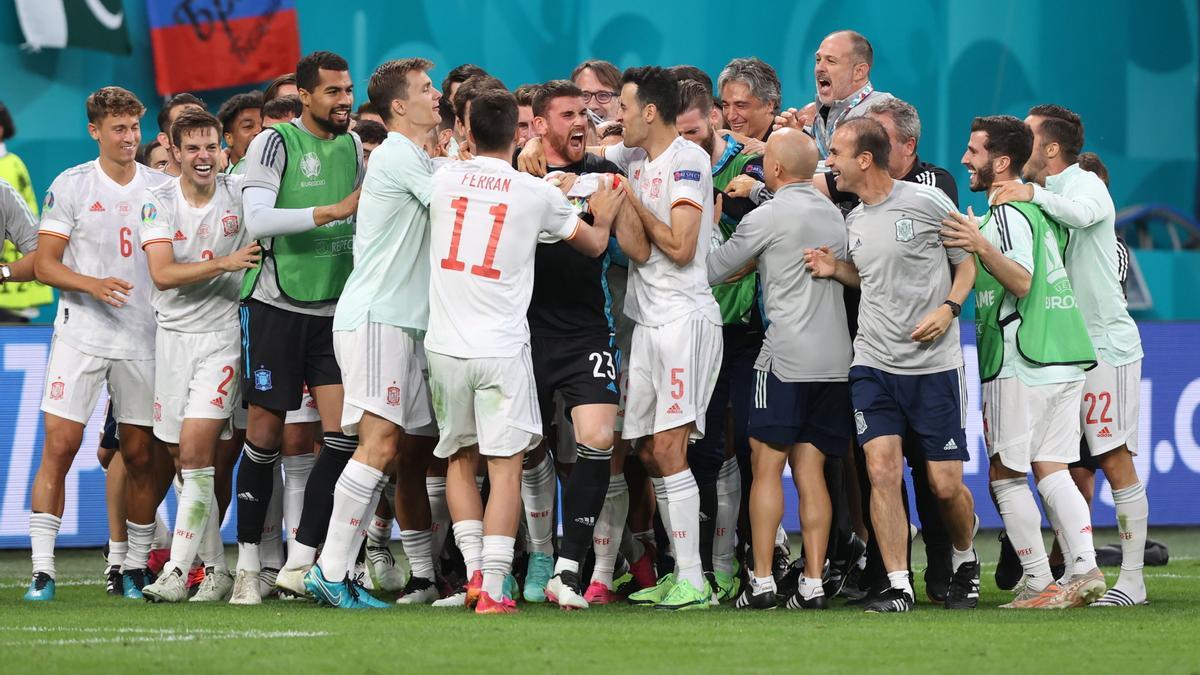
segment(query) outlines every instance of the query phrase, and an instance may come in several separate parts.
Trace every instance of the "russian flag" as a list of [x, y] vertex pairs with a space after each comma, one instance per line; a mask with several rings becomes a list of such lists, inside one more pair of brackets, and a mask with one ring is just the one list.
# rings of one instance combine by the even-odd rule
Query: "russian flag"
[[257, 83], [294, 70], [300, 52], [295, 0], [147, 0], [147, 5], [158, 92], [163, 95]]

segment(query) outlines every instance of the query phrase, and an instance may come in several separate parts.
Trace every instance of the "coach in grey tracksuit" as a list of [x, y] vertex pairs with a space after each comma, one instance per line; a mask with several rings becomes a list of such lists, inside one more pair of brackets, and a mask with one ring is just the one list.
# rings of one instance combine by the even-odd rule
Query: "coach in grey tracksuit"
[[749, 420], [754, 478], [749, 502], [755, 565], [752, 583], [738, 606], [765, 606], [765, 594], [774, 592], [771, 565], [775, 533], [782, 515], [783, 504], [779, 481], [785, 462], [791, 462], [798, 489], [807, 566], [797, 594], [788, 603], [795, 607], [822, 608], [827, 604], [820, 584], [832, 515], [823, 469], [825, 457], [844, 457], [853, 431], [847, 376], [852, 356], [842, 287], [831, 279], [815, 279], [805, 267], [804, 249], [828, 248], [838, 259], [846, 256], [846, 229], [840, 211], [811, 184], [818, 153], [813, 139], [795, 129], [781, 129], [769, 138], [763, 164], [767, 185], [774, 194], [773, 200], [748, 213], [730, 239], [707, 257], [709, 283], [721, 282], [756, 260], [762, 283], [767, 326], [764, 343], [756, 364], [756, 389]]

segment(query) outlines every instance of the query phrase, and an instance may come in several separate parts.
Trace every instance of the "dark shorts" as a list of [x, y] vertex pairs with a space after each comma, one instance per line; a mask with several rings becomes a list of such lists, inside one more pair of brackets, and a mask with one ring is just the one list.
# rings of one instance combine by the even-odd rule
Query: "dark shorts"
[[772, 373], [756, 370], [754, 397], [749, 416], [749, 436], [765, 443], [790, 446], [799, 443], [813, 443], [826, 457], [845, 457], [852, 435], [850, 394], [847, 382], [783, 382]]
[[620, 354], [613, 337], [606, 335], [593, 336], [531, 337], [531, 356], [543, 424], [549, 426], [554, 420], [554, 395], [557, 390], [563, 399], [565, 414], [569, 417], [571, 410], [577, 405], [600, 404], [618, 405], [619, 399], [617, 375], [620, 368]]
[[849, 376], [857, 435], [860, 446], [880, 436], [895, 435], [903, 438], [911, 431], [929, 461], [969, 460], [965, 428], [965, 381], [961, 368], [923, 375], [900, 375], [865, 366], [855, 366], [850, 369]]
[[281, 412], [298, 409], [301, 405], [303, 388], [306, 382], [310, 388], [326, 385], [341, 385], [341, 372], [335, 357], [332, 332], [333, 318], [303, 314], [284, 310], [250, 298], [242, 303], [240, 312], [243, 344], [243, 398], [246, 403]]
[[1080, 459], [1067, 466], [1072, 469], [1079, 468], [1086, 469], [1094, 473], [1101, 469], [1098, 460], [1091, 452], [1086, 436], [1080, 438]]

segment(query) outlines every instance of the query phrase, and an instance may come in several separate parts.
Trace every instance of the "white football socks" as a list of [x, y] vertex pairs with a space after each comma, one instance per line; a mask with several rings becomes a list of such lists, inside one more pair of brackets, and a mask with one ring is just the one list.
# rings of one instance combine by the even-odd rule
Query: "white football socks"
[[433, 549], [434, 537], [432, 530], [401, 530], [400, 537], [409, 564], [411, 575], [433, 581], [435, 578]]
[[1002, 518], [1007, 535], [1015, 550], [1026, 576], [1026, 587], [1033, 591], [1043, 591], [1053, 580], [1041, 531], [1041, 517], [1026, 477], [991, 481], [991, 486], [997, 509]]
[[453, 528], [456, 545], [463, 556], [468, 580], [478, 571], [482, 570], [483, 540], [483, 524], [481, 520], [466, 520], [453, 523]]
[[482, 560], [483, 580], [482, 591], [487, 593], [493, 600], [499, 601], [503, 597], [504, 579], [510, 572], [514, 554], [515, 538], [502, 535], [483, 535], [482, 540]]
[[1145, 487], [1139, 482], [1127, 488], [1112, 491], [1118, 523], [1121, 543], [1122, 559], [1119, 578], [1116, 584], [1136, 599], [1143, 600], [1145, 596], [1143, 572], [1149, 508]]
[[273, 485], [271, 497], [267, 508], [260, 540], [259, 549], [260, 560], [262, 568], [279, 569], [284, 565], [284, 546], [282, 538], [283, 518], [283, 502], [284, 482], [278, 461], [272, 470]]
[[182, 483], [176, 517], [175, 531], [171, 544], [171, 558], [164, 573], [177, 568], [182, 574], [187, 574], [196, 556], [208, 522], [213, 499], [215, 475], [215, 468], [210, 466], [198, 469], [181, 469]]
[[716, 484], [717, 494], [717, 508], [713, 549], [713, 566], [715, 571], [725, 574], [732, 574], [735, 551], [735, 541], [741, 501], [741, 489], [740, 472], [736, 457], [726, 459], [720, 470]]
[[547, 453], [541, 463], [532, 468], [522, 471], [521, 495], [525, 510], [525, 520], [530, 546], [530, 551], [553, 555], [553, 541], [555, 524], [554, 509], [556, 481], [553, 462]]
[[1038, 489], [1047, 508], [1059, 521], [1056, 525], [1061, 531], [1071, 553], [1072, 570], [1066, 577], [1087, 572], [1096, 567], [1091, 521], [1087, 503], [1067, 471], [1057, 471], [1041, 479], [1038, 483]]
[[335, 486], [333, 507], [325, 542], [318, 563], [327, 580], [339, 582], [353, 565], [354, 552], [350, 549], [359, 542], [358, 533], [363, 527], [362, 519], [365, 511], [377, 495], [380, 482], [383, 477], [382, 472], [367, 465], [351, 459], [347, 463]]
[[299, 556], [303, 557], [298, 548], [299, 544], [296, 540], [296, 533], [303, 513], [304, 494], [308, 479], [316, 460], [316, 456], [312, 453], [295, 456], [285, 456], [280, 459], [284, 472], [284, 484], [282, 498], [282, 510], [283, 520], [287, 529], [287, 555], [289, 562]]
[[148, 558], [154, 539], [156, 526], [154, 522], [143, 524], [137, 524], [127, 520], [126, 524], [128, 536], [128, 548], [123, 567], [124, 572], [136, 570], [148, 568]]
[[[45, 573], [54, 578], [56, 573], [55, 564], [55, 542], [61, 523], [61, 518], [48, 513], [30, 513], [30, 527], [32, 570], [35, 574], [39, 572]], [[114, 556], [110, 545], [110, 559]]]
[[690, 468], [663, 478], [670, 516], [671, 534], [676, 555], [677, 579], [691, 583], [696, 589], [704, 589], [704, 583], [701, 558], [699, 551], [699, 518], [700, 500], [698, 487]]
[[445, 494], [446, 486], [446, 478], [435, 476], [425, 478], [431, 513], [431, 531], [433, 535], [431, 554], [434, 560], [440, 558], [446, 538], [451, 529], [451, 520]]
[[611, 590], [614, 582], [613, 577], [629, 507], [628, 485], [623, 474], [610, 476], [610, 481], [603, 505], [593, 532], [593, 547], [595, 559], [591, 581], [601, 583]]

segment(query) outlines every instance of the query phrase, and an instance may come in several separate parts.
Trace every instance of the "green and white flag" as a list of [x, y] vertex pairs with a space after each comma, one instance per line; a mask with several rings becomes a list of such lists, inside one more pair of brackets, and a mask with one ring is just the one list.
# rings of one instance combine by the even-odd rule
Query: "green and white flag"
[[28, 47], [35, 51], [45, 48], [76, 47], [129, 55], [132, 51], [127, 29], [127, 20], [121, 0], [15, 0], [18, 17]]

